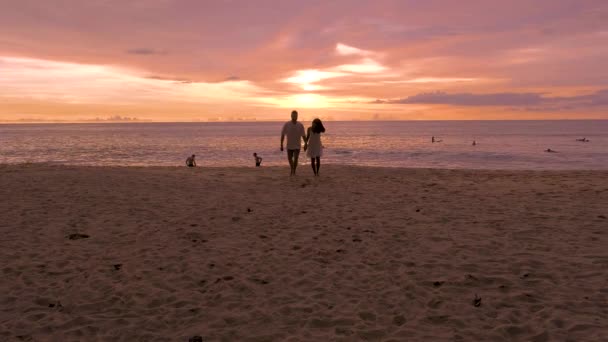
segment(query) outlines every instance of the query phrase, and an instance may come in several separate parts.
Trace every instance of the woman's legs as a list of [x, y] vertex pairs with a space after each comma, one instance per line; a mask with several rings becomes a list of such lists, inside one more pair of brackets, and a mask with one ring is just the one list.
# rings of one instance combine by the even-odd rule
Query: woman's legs
[[317, 171], [315, 163], [315, 158], [311, 158], [311, 166], [315, 175], [316, 175]]
[[321, 163], [320, 161], [320, 157], [316, 157], [316, 168], [315, 175], [319, 176], [319, 171]]

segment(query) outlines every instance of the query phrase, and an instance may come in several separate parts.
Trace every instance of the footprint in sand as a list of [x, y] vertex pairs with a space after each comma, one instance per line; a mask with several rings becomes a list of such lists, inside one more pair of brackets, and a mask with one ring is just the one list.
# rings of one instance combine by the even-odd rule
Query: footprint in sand
[[399, 326], [400, 326], [406, 323], [406, 320], [404, 316], [402, 315], [397, 315], [393, 317], [393, 324]]
[[361, 319], [367, 321], [374, 321], [376, 320], [376, 316], [374, 313], [368, 312], [361, 312], [358, 314]]

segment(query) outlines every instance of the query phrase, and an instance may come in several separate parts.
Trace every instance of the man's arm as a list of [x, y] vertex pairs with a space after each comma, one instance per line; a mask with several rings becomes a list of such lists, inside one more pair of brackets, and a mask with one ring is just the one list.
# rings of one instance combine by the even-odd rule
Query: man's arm
[[[304, 133], [304, 129], [303, 129], [302, 130], [302, 138], [304, 141], [304, 151], [306, 151], [307, 150], [308, 138], [307, 134]], [[310, 127], [309, 130], [310, 132]], [[303, 127], [302, 125], [302, 129]]]

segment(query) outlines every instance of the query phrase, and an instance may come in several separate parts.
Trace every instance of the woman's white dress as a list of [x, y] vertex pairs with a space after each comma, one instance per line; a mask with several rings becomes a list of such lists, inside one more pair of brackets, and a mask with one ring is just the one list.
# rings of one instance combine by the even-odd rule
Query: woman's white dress
[[323, 147], [321, 141], [321, 134], [319, 133], [315, 133], [311, 131], [308, 140], [308, 145], [306, 153], [307, 157], [312, 158], [314, 158], [321, 157], [323, 152]]

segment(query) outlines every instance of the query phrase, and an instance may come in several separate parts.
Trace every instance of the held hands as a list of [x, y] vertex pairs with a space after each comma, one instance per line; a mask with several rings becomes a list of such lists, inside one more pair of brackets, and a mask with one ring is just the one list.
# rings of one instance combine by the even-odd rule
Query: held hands
[[307, 149], [307, 145], [308, 146], [306, 142], [304, 145], [304, 151], [308, 150]]
[[281, 151], [283, 151], [284, 150], [283, 145], [281, 145], [280, 150]]

